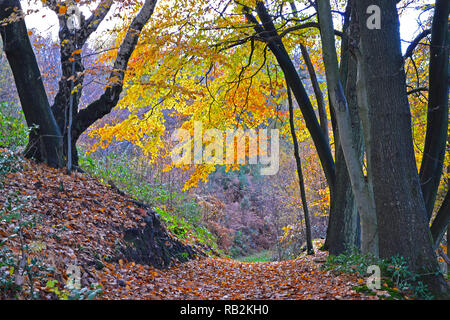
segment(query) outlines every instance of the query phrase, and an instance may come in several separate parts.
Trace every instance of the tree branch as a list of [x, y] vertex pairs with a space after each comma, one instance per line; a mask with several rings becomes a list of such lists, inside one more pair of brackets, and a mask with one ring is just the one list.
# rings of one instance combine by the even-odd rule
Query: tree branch
[[111, 73], [109, 79], [109, 85], [102, 96], [97, 100], [90, 104], [87, 108], [80, 111], [77, 117], [77, 124], [75, 128], [74, 138], [78, 138], [81, 134], [95, 122], [111, 112], [111, 111], [117, 104], [120, 98], [120, 95], [123, 89], [123, 82], [128, 63], [137, 44], [142, 30], [152, 15], [156, 6], [157, 0], [146, 0], [141, 10], [133, 20], [121, 45]]
[[416, 48], [419, 44], [421, 40], [422, 40], [431, 34], [431, 29], [426, 29], [417, 36], [411, 43], [408, 47], [406, 52], [404, 56], [404, 60], [408, 59], [406, 58], [411, 58]]
[[80, 37], [86, 42], [90, 35], [96, 31], [101, 23], [105, 18], [110, 11], [114, 0], [102, 0], [93, 13], [89, 19], [85, 21], [85, 22], [81, 29]]

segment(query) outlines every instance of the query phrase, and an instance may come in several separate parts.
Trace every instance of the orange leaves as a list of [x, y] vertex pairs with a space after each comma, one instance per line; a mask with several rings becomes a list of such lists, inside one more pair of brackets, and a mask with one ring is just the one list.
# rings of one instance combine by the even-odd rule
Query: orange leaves
[[59, 7], [59, 15], [63, 15], [67, 13], [68, 7], [63, 5], [62, 5], [60, 6]]
[[82, 49], [77, 49], [79, 50], [75, 50], [72, 54], [72, 56], [79, 55], [82, 53]]
[[[100, 276], [107, 279], [104, 298], [125, 297], [132, 299], [171, 299], [179, 300], [183, 299], [196, 300], [241, 300], [250, 299], [255, 300], [316, 299], [377, 299], [370, 297], [366, 297], [351, 288], [365, 281], [349, 275], [335, 276], [327, 272], [321, 271], [317, 262], [317, 256], [288, 261], [271, 263], [244, 263], [228, 259], [216, 258], [210, 258], [194, 260], [182, 265], [175, 266], [167, 270], [159, 271], [150, 267], [128, 263], [123, 261], [118, 264], [107, 264]], [[317, 253], [324, 259], [327, 253]], [[120, 285], [115, 285], [118, 278]]]

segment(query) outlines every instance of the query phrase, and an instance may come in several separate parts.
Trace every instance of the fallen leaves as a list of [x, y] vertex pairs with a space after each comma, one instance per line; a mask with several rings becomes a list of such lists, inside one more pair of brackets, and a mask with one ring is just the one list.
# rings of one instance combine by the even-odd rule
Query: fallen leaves
[[[353, 290], [362, 280], [353, 275], [337, 275], [320, 270], [320, 265], [325, 261], [327, 253], [318, 251], [315, 256], [306, 256], [296, 260], [270, 263], [246, 263], [223, 258], [201, 258], [163, 270], [114, 258], [118, 256], [117, 246], [121, 243], [124, 229], [136, 227], [141, 224], [146, 212], [133, 206], [129, 199], [86, 175], [75, 173], [70, 177], [59, 171], [26, 161], [25, 171], [9, 174], [4, 182], [5, 188], [0, 195], [0, 206], [7, 200], [8, 194], [17, 193], [30, 197], [29, 209], [41, 218], [40, 224], [29, 232], [27, 241], [31, 244], [34, 253], [54, 267], [59, 281], [67, 280], [67, 266], [74, 265], [81, 267], [82, 275], [81, 284], [86, 287], [92, 283], [100, 283], [105, 291], [96, 298], [103, 299], [147, 299], [232, 300], [339, 299], [376, 299], [376, 297], [368, 297]], [[9, 236], [5, 225], [0, 223], [0, 237]], [[46, 288], [38, 287], [44, 293]]]
[[[336, 276], [329, 272], [321, 271], [319, 266], [313, 260], [318, 256], [325, 258], [326, 252], [318, 252], [315, 257], [305, 257], [296, 260], [268, 263], [245, 263], [223, 258], [202, 258], [165, 270], [159, 270], [134, 264], [111, 265], [96, 273], [103, 279], [105, 291], [101, 298], [112, 299], [120, 299], [126, 296], [127, 299], [202, 300], [328, 300], [332, 299], [341, 300], [350, 300], [377, 299], [377, 297], [368, 297], [352, 289], [362, 280], [353, 275], [342, 275]], [[126, 286], [109, 286], [116, 278], [124, 282]]]

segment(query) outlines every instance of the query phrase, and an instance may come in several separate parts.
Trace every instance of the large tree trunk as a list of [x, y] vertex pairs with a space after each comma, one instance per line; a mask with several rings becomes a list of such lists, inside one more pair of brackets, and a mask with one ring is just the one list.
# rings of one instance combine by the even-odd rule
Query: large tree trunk
[[342, 148], [358, 210], [361, 216], [362, 250], [365, 253], [370, 253], [376, 256], [378, 255], [378, 246], [377, 223], [375, 213], [375, 203], [368, 183], [366, 183], [360, 158], [360, 154], [354, 140], [353, 127], [347, 100], [340, 77], [338, 62], [337, 58], [331, 9], [329, 0], [320, 0], [318, 2], [319, 22], [320, 20], [322, 42], [324, 62], [326, 70], [327, 81], [339, 133], [339, 138]]
[[[402, 54], [399, 27], [399, 19], [395, 2], [390, 0], [357, 0], [356, 4], [360, 27], [361, 40], [360, 44], [365, 70], [365, 82], [368, 90], [367, 101], [369, 107], [370, 135], [372, 139], [369, 144], [371, 148], [369, 166], [372, 175], [379, 231], [379, 253], [382, 258], [389, 258], [399, 255], [407, 259], [410, 271], [420, 273], [436, 295], [442, 294], [448, 289], [442, 278], [435, 275], [439, 269], [432, 245], [426, 218], [426, 210], [419, 179], [412, 142], [411, 116], [407, 94], [405, 73]], [[376, 4], [381, 10], [381, 30], [367, 28], [367, 7]]]
[[26, 151], [27, 157], [34, 158], [46, 162], [49, 166], [58, 168], [63, 166], [63, 158], [62, 137], [61, 132], [52, 114], [41, 76], [29, 38], [20, 3], [18, 0], [2, 0], [0, 3], [0, 18], [6, 24], [1, 27], [1, 35], [3, 40], [4, 48], [6, 54], [13, 74], [23, 111], [29, 128], [38, 127], [31, 131], [29, 144]]
[[[339, 134], [334, 115], [332, 114], [336, 153], [335, 157], [336, 169], [336, 184], [337, 186], [331, 207], [326, 239], [327, 249], [332, 255], [338, 255], [360, 247], [360, 240], [358, 212], [353, 192], [343, 151], [341, 146]], [[357, 149], [362, 164], [364, 155], [364, 150], [359, 117], [356, 93], [356, 75], [357, 73], [356, 62], [350, 53], [350, 39], [359, 39], [357, 22], [355, 20], [355, 11], [352, 6], [352, 2], [350, 0], [347, 6], [344, 26], [343, 30], [346, 37], [342, 39], [341, 52], [341, 62], [340, 71], [345, 93], [347, 99], [352, 126], [353, 142]]]

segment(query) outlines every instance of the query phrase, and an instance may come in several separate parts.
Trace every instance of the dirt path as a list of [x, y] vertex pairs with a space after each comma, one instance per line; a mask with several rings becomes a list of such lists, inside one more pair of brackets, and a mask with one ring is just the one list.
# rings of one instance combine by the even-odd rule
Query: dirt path
[[99, 277], [104, 279], [105, 292], [102, 298], [139, 299], [175, 299], [236, 300], [270, 300], [341, 299], [350, 300], [375, 299], [356, 292], [352, 288], [363, 280], [351, 275], [341, 275], [337, 276], [320, 270], [318, 261], [323, 261], [326, 253], [319, 253], [314, 257], [308, 257], [290, 261], [270, 263], [244, 263], [228, 259], [212, 258], [200, 259], [163, 271], [132, 264], [123, 265], [119, 270], [113, 265], [107, 265]]
[[[202, 258], [164, 270], [122, 261], [106, 263], [108, 257], [113, 257], [116, 253], [116, 243], [122, 236], [120, 229], [139, 226], [142, 221], [142, 213], [114, 190], [85, 175], [77, 174], [69, 177], [60, 171], [49, 169], [44, 166], [26, 162], [23, 171], [7, 175], [4, 184], [4, 190], [0, 194], [0, 206], [12, 195], [27, 196], [27, 211], [38, 217], [40, 222], [31, 230], [26, 231], [25, 237], [32, 247], [38, 248], [32, 255], [47, 265], [54, 267], [55, 271], [35, 280], [34, 288], [44, 300], [56, 298], [46, 286], [47, 280], [56, 279], [60, 286], [67, 280], [67, 266], [74, 265], [81, 268], [81, 283], [85, 288], [95, 283], [101, 283], [105, 291], [96, 299], [150, 299], [259, 300], [273, 299], [277, 300], [294, 299], [375, 299], [356, 292], [353, 287], [364, 281], [355, 275], [335, 275], [320, 270], [320, 265], [326, 258], [326, 253], [317, 250], [315, 256], [277, 263], [246, 263], [229, 259], [213, 258]], [[0, 238], [7, 238], [12, 234], [17, 221], [0, 223]], [[20, 244], [17, 238], [12, 238], [7, 244], [18, 258], [21, 254]]]

